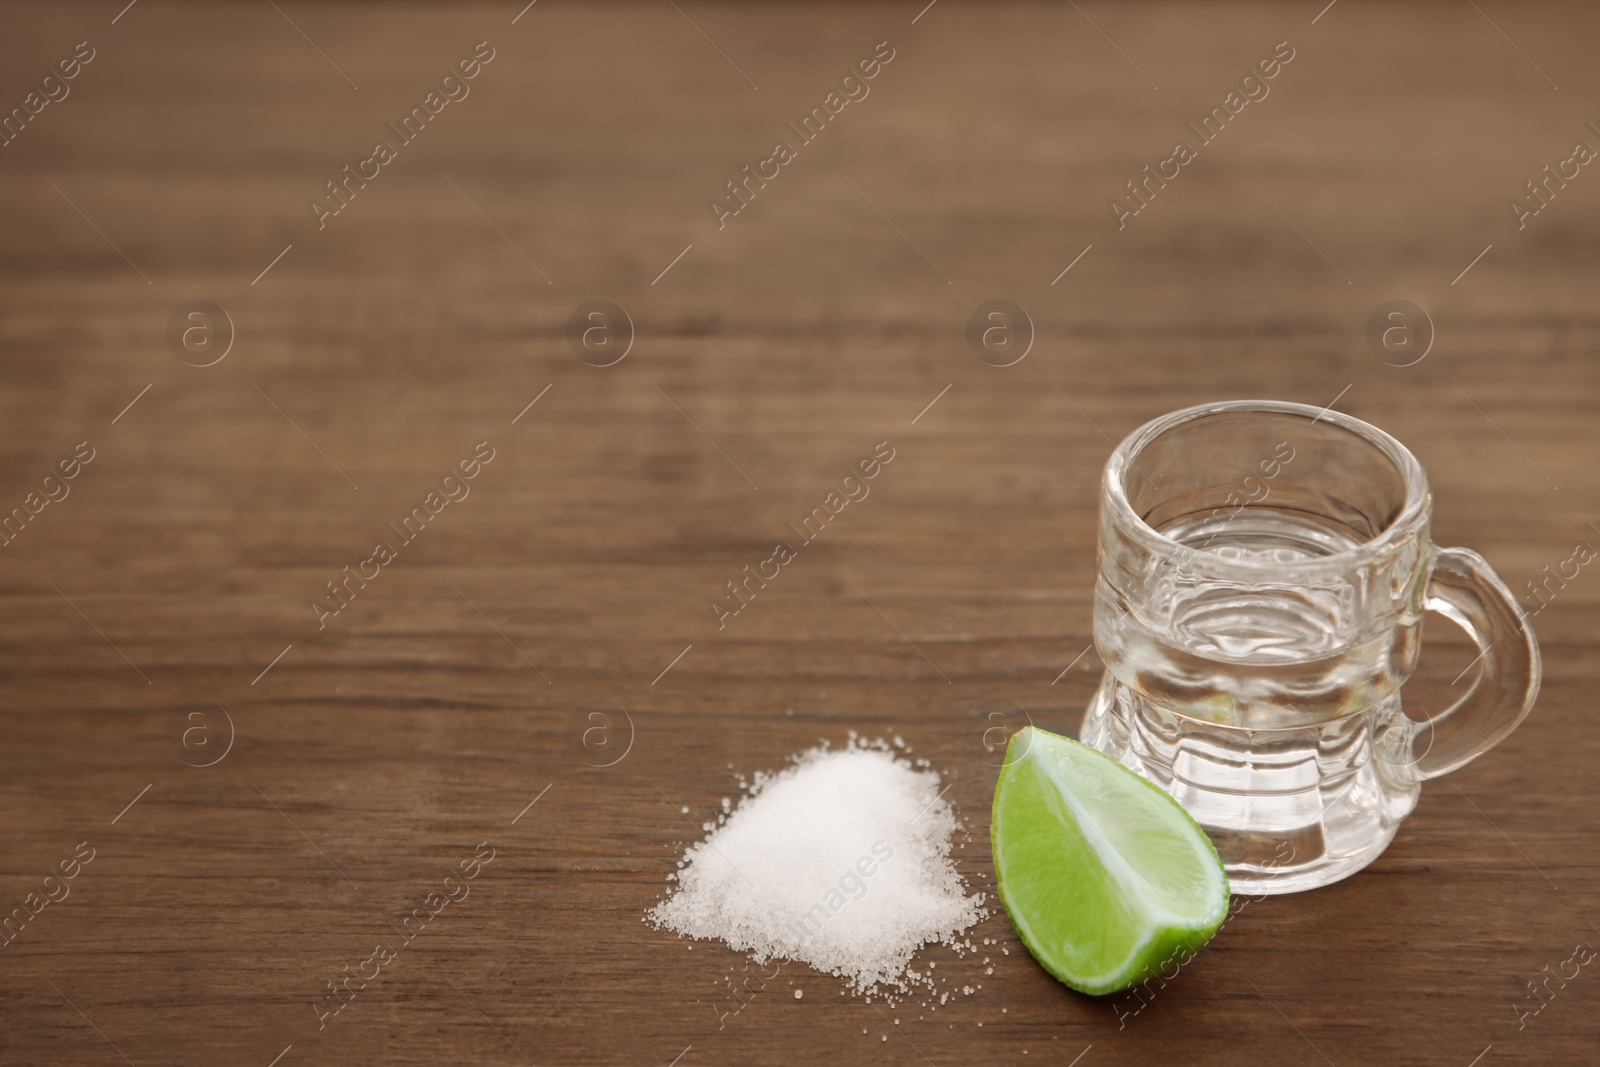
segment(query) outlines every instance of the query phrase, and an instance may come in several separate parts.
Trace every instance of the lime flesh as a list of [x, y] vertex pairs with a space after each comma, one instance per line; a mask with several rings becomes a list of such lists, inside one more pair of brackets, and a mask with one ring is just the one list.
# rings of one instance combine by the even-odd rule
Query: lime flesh
[[991, 842], [1000, 898], [1027, 949], [1046, 970], [1072, 989], [1095, 995], [1120, 991], [1161, 969], [1187, 960], [1214, 935], [1226, 917], [1229, 898], [1227, 875], [1211, 841], [1179, 804], [1159, 788], [1095, 750], [1069, 739], [1029, 726], [1012, 736], [996, 790], [991, 823]]

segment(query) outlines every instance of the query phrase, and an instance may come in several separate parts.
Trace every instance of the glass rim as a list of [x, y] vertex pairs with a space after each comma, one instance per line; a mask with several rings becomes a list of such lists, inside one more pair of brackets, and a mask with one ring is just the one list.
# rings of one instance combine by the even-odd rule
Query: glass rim
[[1225, 557], [1200, 550], [1191, 550], [1191, 559], [1203, 559], [1208, 568], [1257, 574], [1267, 572], [1337, 570], [1392, 552], [1426, 526], [1432, 499], [1425, 471], [1414, 455], [1396, 438], [1372, 424], [1337, 411], [1289, 401], [1248, 399], [1194, 405], [1157, 417], [1134, 430], [1117, 445], [1105, 467], [1102, 482], [1102, 502], [1118, 525], [1130, 532], [1146, 550], [1163, 555], [1180, 553], [1187, 547], [1153, 528], [1135, 510], [1126, 492], [1126, 476], [1135, 457], [1160, 436], [1185, 423], [1213, 415], [1227, 413], [1297, 416], [1331, 424], [1386, 454], [1405, 483], [1406, 495], [1398, 515], [1373, 537], [1349, 549], [1289, 563]]

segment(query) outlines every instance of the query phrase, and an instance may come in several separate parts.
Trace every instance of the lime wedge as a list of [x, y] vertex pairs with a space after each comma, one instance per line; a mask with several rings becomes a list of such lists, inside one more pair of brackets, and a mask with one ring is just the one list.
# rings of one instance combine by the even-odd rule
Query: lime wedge
[[1029, 726], [1012, 736], [996, 790], [991, 823], [991, 842], [1000, 898], [1024, 944], [1044, 968], [1071, 988], [1097, 996], [1127, 988], [1155, 971], [1185, 961], [1216, 933], [1226, 916], [1230, 894], [1225, 870], [1211, 841], [1179, 804], [1160, 789], [1094, 749], [1064, 737]]

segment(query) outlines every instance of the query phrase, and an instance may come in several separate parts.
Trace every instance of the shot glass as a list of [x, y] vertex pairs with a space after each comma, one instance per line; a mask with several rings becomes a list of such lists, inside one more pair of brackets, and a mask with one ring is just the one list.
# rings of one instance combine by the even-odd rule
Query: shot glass
[[[1085, 717], [1081, 738], [1171, 793], [1212, 836], [1237, 892], [1286, 893], [1327, 885], [1357, 871], [1379, 856], [1417, 802], [1421, 782], [1461, 767], [1505, 738], [1531, 710], [1540, 684], [1539, 646], [1514, 597], [1482, 557], [1465, 548], [1437, 548], [1430, 539], [1431, 496], [1424, 469], [1391, 435], [1348, 415], [1289, 402], [1248, 400], [1191, 407], [1146, 423], [1119, 445], [1103, 471], [1093, 638], [1107, 669]], [[1476, 680], [1455, 704], [1427, 721], [1413, 720], [1402, 709], [1401, 688], [1417, 664], [1423, 616], [1435, 610], [1463, 628], [1480, 650]]]

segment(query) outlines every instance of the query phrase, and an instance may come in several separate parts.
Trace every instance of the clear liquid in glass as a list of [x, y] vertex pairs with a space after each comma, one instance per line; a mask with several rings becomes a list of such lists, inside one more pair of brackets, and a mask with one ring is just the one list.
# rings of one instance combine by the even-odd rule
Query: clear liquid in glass
[[1292, 564], [1361, 545], [1348, 528], [1287, 508], [1253, 507], [1229, 514], [1176, 521], [1160, 532], [1191, 551], [1288, 565], [1251, 584], [1221, 582], [1166, 562], [1155, 565], [1131, 606], [1102, 586], [1096, 599], [1096, 643], [1108, 669], [1083, 723], [1082, 738], [1174, 795], [1212, 838], [1227, 868], [1235, 893], [1290, 892], [1339, 879], [1376, 859], [1416, 803], [1420, 787], [1411, 751], [1416, 725], [1402, 711], [1399, 687], [1415, 660], [1415, 628], [1364, 626], [1373, 599], [1385, 591], [1362, 587], [1364, 572], [1336, 573], [1295, 585]]

